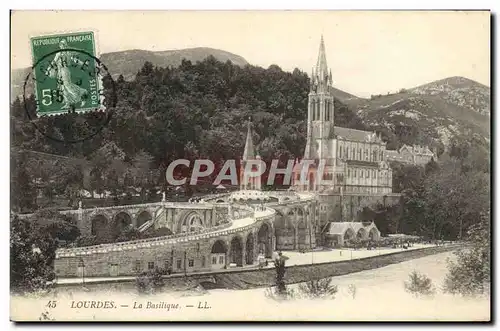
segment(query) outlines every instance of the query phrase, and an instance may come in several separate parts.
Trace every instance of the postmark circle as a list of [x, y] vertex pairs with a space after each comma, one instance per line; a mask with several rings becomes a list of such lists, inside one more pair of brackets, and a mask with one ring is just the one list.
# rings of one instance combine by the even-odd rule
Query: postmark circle
[[[32, 67], [26, 78], [23, 87], [23, 98], [24, 108], [27, 116], [34, 128], [47, 138], [53, 141], [73, 144], [80, 143], [93, 138], [103, 130], [110, 122], [114, 113], [117, 102], [117, 89], [114, 81], [105, 64], [100, 61], [97, 57], [83, 50], [72, 48], [65, 48], [56, 50], [48, 53], [39, 59]], [[45, 64], [50, 67], [54, 58], [62, 52], [76, 54], [75, 58], [84, 57], [85, 61], [78, 60], [84, 64], [90, 60], [94, 61], [94, 70], [84, 71], [85, 64], [80, 67], [82, 73], [95, 77], [95, 80], [100, 82], [101, 88], [99, 95], [98, 107], [89, 107], [82, 110], [67, 102], [63, 92], [59, 91], [65, 88], [64, 84], [68, 77], [58, 78], [52, 78], [57, 80], [57, 89], [52, 89], [49, 94], [49, 99], [45, 99], [41, 102], [48, 100], [61, 103], [66, 102], [64, 110], [56, 114], [38, 114], [40, 101], [37, 95], [36, 85], [39, 81], [35, 76], [35, 72], [41, 68]], [[61, 117], [66, 121], [65, 125], [70, 126], [76, 123], [81, 127], [94, 128], [82, 136], [75, 139], [62, 139], [50, 134], [50, 128], [43, 130], [44, 122], [46, 127], [53, 121], [61, 121]], [[29, 82], [32, 81], [35, 86], [33, 93], [35, 100], [35, 104], [29, 100]], [[82, 103], [91, 98], [95, 104], [95, 95], [82, 95]], [[78, 69], [78, 66], [72, 66], [74, 70]], [[49, 77], [43, 77], [44, 82]], [[78, 85], [78, 82], [72, 85]], [[105, 82], [108, 86], [104, 86]]]

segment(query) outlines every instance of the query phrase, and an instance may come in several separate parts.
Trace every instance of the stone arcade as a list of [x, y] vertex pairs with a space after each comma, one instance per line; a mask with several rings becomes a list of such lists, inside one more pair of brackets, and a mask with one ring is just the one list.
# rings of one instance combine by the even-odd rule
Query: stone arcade
[[[334, 126], [335, 111], [332, 92], [332, 75], [327, 68], [325, 46], [321, 38], [318, 60], [312, 74], [308, 108], [307, 141], [303, 159], [294, 169], [292, 191], [261, 191], [261, 178], [240, 176], [240, 190], [236, 192], [205, 196], [202, 203], [176, 203], [164, 201], [150, 204], [64, 211], [75, 219], [82, 233], [95, 235], [102, 238], [116, 234], [128, 227], [136, 227], [140, 232], [163, 229], [166, 235], [146, 239], [84, 247], [57, 249], [54, 272], [60, 277], [80, 277], [133, 275], [157, 268], [168, 268], [174, 273], [187, 273], [201, 271], [216, 271], [234, 266], [239, 267], [256, 266], [259, 253], [270, 259], [277, 250], [312, 250], [319, 246], [338, 247], [354, 240], [377, 241], [381, 234], [371, 220], [359, 220], [361, 209], [378, 204], [387, 205], [399, 201], [400, 195], [392, 193], [392, 172], [386, 158], [386, 145], [375, 132], [362, 131]], [[251, 124], [249, 123], [242, 163], [260, 159], [255, 152]], [[309, 169], [305, 183], [301, 183], [299, 177], [305, 160], [310, 160], [314, 164]], [[318, 168], [321, 159], [325, 165], [324, 169]], [[320, 173], [324, 179], [319, 181]]]

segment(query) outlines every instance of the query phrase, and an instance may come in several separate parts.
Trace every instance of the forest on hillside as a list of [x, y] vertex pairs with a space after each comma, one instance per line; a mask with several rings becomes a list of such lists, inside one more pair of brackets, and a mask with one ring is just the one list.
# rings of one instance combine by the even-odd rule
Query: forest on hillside
[[[252, 120], [254, 131], [253, 139], [263, 160], [279, 159], [285, 162], [302, 156], [306, 134], [307, 98], [309, 91], [309, 77], [297, 68], [290, 74], [273, 65], [266, 69], [249, 65], [241, 67], [210, 57], [195, 64], [184, 60], [179, 67], [159, 68], [147, 62], [132, 81], [126, 81], [120, 76], [113, 87], [108, 78], [105, 82], [107, 100], [112, 100], [111, 92], [116, 94], [116, 102], [110, 122], [94, 138], [78, 143], [63, 143], [46, 138], [40, 131], [64, 141], [79, 139], [101, 120], [104, 114], [90, 113], [80, 116], [47, 117], [35, 120], [40, 132], [32, 125], [24, 109], [34, 109], [33, 98], [29, 98], [26, 105], [19, 99], [14, 100], [11, 109], [12, 147], [11, 160], [12, 178], [12, 208], [16, 211], [30, 211], [47, 205], [40, 205], [36, 196], [39, 190], [49, 203], [58, 198], [64, 198], [68, 206], [75, 208], [82, 188], [98, 193], [108, 191], [120, 202], [119, 197], [139, 190], [141, 202], [158, 199], [158, 189], [166, 189], [164, 177], [166, 165], [176, 158], [209, 158], [218, 166], [228, 159], [239, 159], [243, 153], [248, 119]], [[431, 212], [443, 211], [436, 204], [452, 203], [437, 198], [460, 188], [460, 199], [448, 208], [462, 211], [468, 225], [489, 207], [489, 154], [473, 140], [455, 139], [446, 155], [442, 155], [431, 171], [418, 167], [393, 164], [393, 191], [403, 193], [407, 214], [392, 231], [421, 232], [422, 217], [427, 218], [432, 225], [435, 218], [447, 220], [449, 226], [462, 216], [451, 215], [438, 217]], [[369, 129], [355, 113], [339, 100], [335, 100], [335, 125], [359, 129]], [[69, 157], [68, 161], [40, 161], [24, 151], [30, 150]], [[402, 137], [400, 133], [387, 130], [381, 135], [388, 144], [397, 145], [403, 140], [408, 144], [409, 137]], [[84, 183], [81, 171], [83, 162], [91, 167], [90, 182]], [[479, 209], [472, 208], [468, 197], [473, 197], [487, 204], [479, 204]], [[433, 233], [451, 232], [440, 226], [429, 225]], [[383, 214], [394, 222], [399, 218], [387, 211]], [[418, 224], [405, 229], [402, 222]], [[449, 200], [458, 196], [452, 193]]]
[[[113, 86], [108, 77], [104, 80], [109, 111], [113, 112], [110, 122], [93, 138], [77, 143], [63, 143], [86, 137], [103, 123], [108, 115], [101, 113], [89, 113], [77, 116], [36, 117], [33, 97], [27, 98], [26, 103], [19, 99], [14, 100], [11, 109], [11, 132], [14, 164], [27, 169], [21, 177], [26, 179], [26, 174], [40, 178], [49, 196], [65, 194], [72, 201], [79, 184], [71, 184], [82, 180], [77, 170], [83, 161], [91, 163], [92, 179], [86, 188], [99, 192], [106, 190], [118, 193], [120, 186], [140, 186], [145, 189], [163, 184], [165, 166], [175, 159], [209, 158], [219, 167], [226, 159], [240, 159], [244, 148], [248, 119], [252, 121], [254, 135], [253, 139], [258, 153], [266, 161], [279, 158], [285, 165], [287, 160], [301, 157], [305, 146], [307, 106], [310, 78], [298, 69], [288, 73], [273, 65], [266, 69], [249, 65], [242, 67], [217, 61], [214, 57], [209, 57], [202, 62], [183, 61], [179, 67], [158, 68], [147, 62], [132, 81], [125, 81], [121, 75]], [[36, 162], [19, 152], [29, 150], [65, 156], [81, 161], [70, 162], [62, 171], [51, 170], [57, 165]], [[360, 119], [343, 104], [336, 99], [336, 125], [365, 129]], [[109, 108], [109, 100], [116, 100], [115, 107]], [[27, 110], [39, 130], [35, 128], [27, 115]], [[54, 161], [58, 164], [68, 164], [60, 161]], [[43, 133], [57, 140], [47, 138]]]
[[[94, 139], [78, 144], [66, 144], [49, 140], [34, 129], [26, 117], [23, 102], [15, 100], [12, 107], [13, 125], [13, 146], [62, 155], [91, 158], [96, 150], [110, 144], [114, 145], [127, 160], [131, 160], [139, 153], [148, 153], [157, 165], [188, 155], [208, 157], [214, 161], [240, 157], [245, 140], [247, 120], [251, 117], [255, 133], [254, 140], [259, 147], [259, 152], [264, 159], [301, 157], [305, 143], [305, 121], [307, 114], [307, 98], [309, 90], [309, 77], [296, 68], [291, 74], [274, 65], [266, 69], [248, 65], [242, 68], [229, 62], [223, 63], [217, 61], [212, 56], [203, 61], [195, 64], [185, 61], [177, 68], [158, 68], [147, 62], [131, 82], [125, 81], [121, 75], [115, 85], [117, 102], [110, 123]], [[83, 136], [85, 128], [75, 118], [68, 116], [37, 119], [37, 125], [59, 139], [67, 141]], [[344, 105], [336, 100], [336, 125], [365, 129], [360, 119]], [[92, 126], [98, 114], [87, 114], [86, 121]], [[28, 109], [33, 109], [33, 105], [28, 105]]]

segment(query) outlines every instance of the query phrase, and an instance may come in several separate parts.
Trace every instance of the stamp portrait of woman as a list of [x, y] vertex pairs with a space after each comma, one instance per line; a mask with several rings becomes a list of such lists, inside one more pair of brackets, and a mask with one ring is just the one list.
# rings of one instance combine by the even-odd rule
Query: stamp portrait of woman
[[76, 105], [83, 107], [87, 101], [88, 91], [72, 81], [71, 72], [70, 68], [72, 63], [79, 65], [83, 65], [83, 63], [76, 55], [74, 51], [68, 49], [67, 41], [63, 39], [59, 43], [60, 51], [56, 53], [54, 58], [51, 62], [45, 73], [48, 76], [52, 78], [56, 78], [58, 82], [58, 88], [63, 98], [62, 102], [63, 104], [61, 109], [66, 109]]

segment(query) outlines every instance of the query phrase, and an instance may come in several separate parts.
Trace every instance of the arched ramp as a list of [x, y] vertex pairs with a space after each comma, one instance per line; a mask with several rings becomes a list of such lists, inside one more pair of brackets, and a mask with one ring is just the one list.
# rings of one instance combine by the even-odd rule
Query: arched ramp
[[343, 241], [344, 239], [344, 243], [348, 242], [354, 239], [356, 235], [356, 234], [353, 229], [349, 228], [347, 228], [344, 234]]
[[368, 236], [368, 234], [366, 230], [367, 229], [362, 228], [361, 227], [358, 231], [356, 236], [358, 240], [366, 240]]
[[264, 222], [260, 227], [257, 234], [257, 240], [258, 254], [262, 254], [267, 258], [271, 258], [273, 249], [272, 248], [272, 231], [271, 226]]
[[137, 215], [136, 220], [136, 227], [138, 228], [140, 227], [147, 222], [153, 219], [152, 215], [149, 211], [145, 210], [143, 210]]
[[91, 223], [91, 235], [96, 236], [97, 240], [103, 240], [109, 238], [108, 220], [106, 216], [100, 214], [93, 217], [92, 216]]
[[292, 210], [285, 216], [277, 211], [274, 224], [276, 239], [276, 247], [278, 250], [289, 249], [295, 249], [295, 228], [293, 222], [295, 215]]
[[202, 230], [204, 227], [202, 218], [197, 212], [193, 212], [186, 215], [181, 223], [179, 223], [179, 227], [178, 232], [181, 233], [190, 232], [194, 232]]
[[132, 227], [132, 219], [130, 215], [128, 213], [124, 212], [120, 212], [115, 215], [113, 219], [111, 231], [112, 233], [113, 239], [116, 238], [122, 233], [126, 231]]
[[309, 229], [307, 223], [304, 219], [300, 220], [297, 226], [297, 234], [298, 248], [300, 249], [304, 249], [309, 248]]
[[234, 263], [238, 266], [242, 266], [243, 264], [243, 246], [241, 238], [238, 236], [234, 236], [236, 237], [233, 237], [230, 243], [230, 263]]
[[255, 242], [253, 233], [250, 232], [247, 237], [246, 242], [246, 259], [245, 263], [249, 265], [250, 265], [254, 263], [254, 250]]
[[368, 234], [368, 238], [373, 241], [378, 241], [380, 238], [380, 233], [377, 229], [373, 227], [369, 232]]
[[226, 243], [222, 240], [216, 240], [212, 246], [211, 251], [211, 257], [210, 261], [211, 265], [211, 269], [216, 270], [225, 268], [226, 264], [226, 258], [228, 249]]

